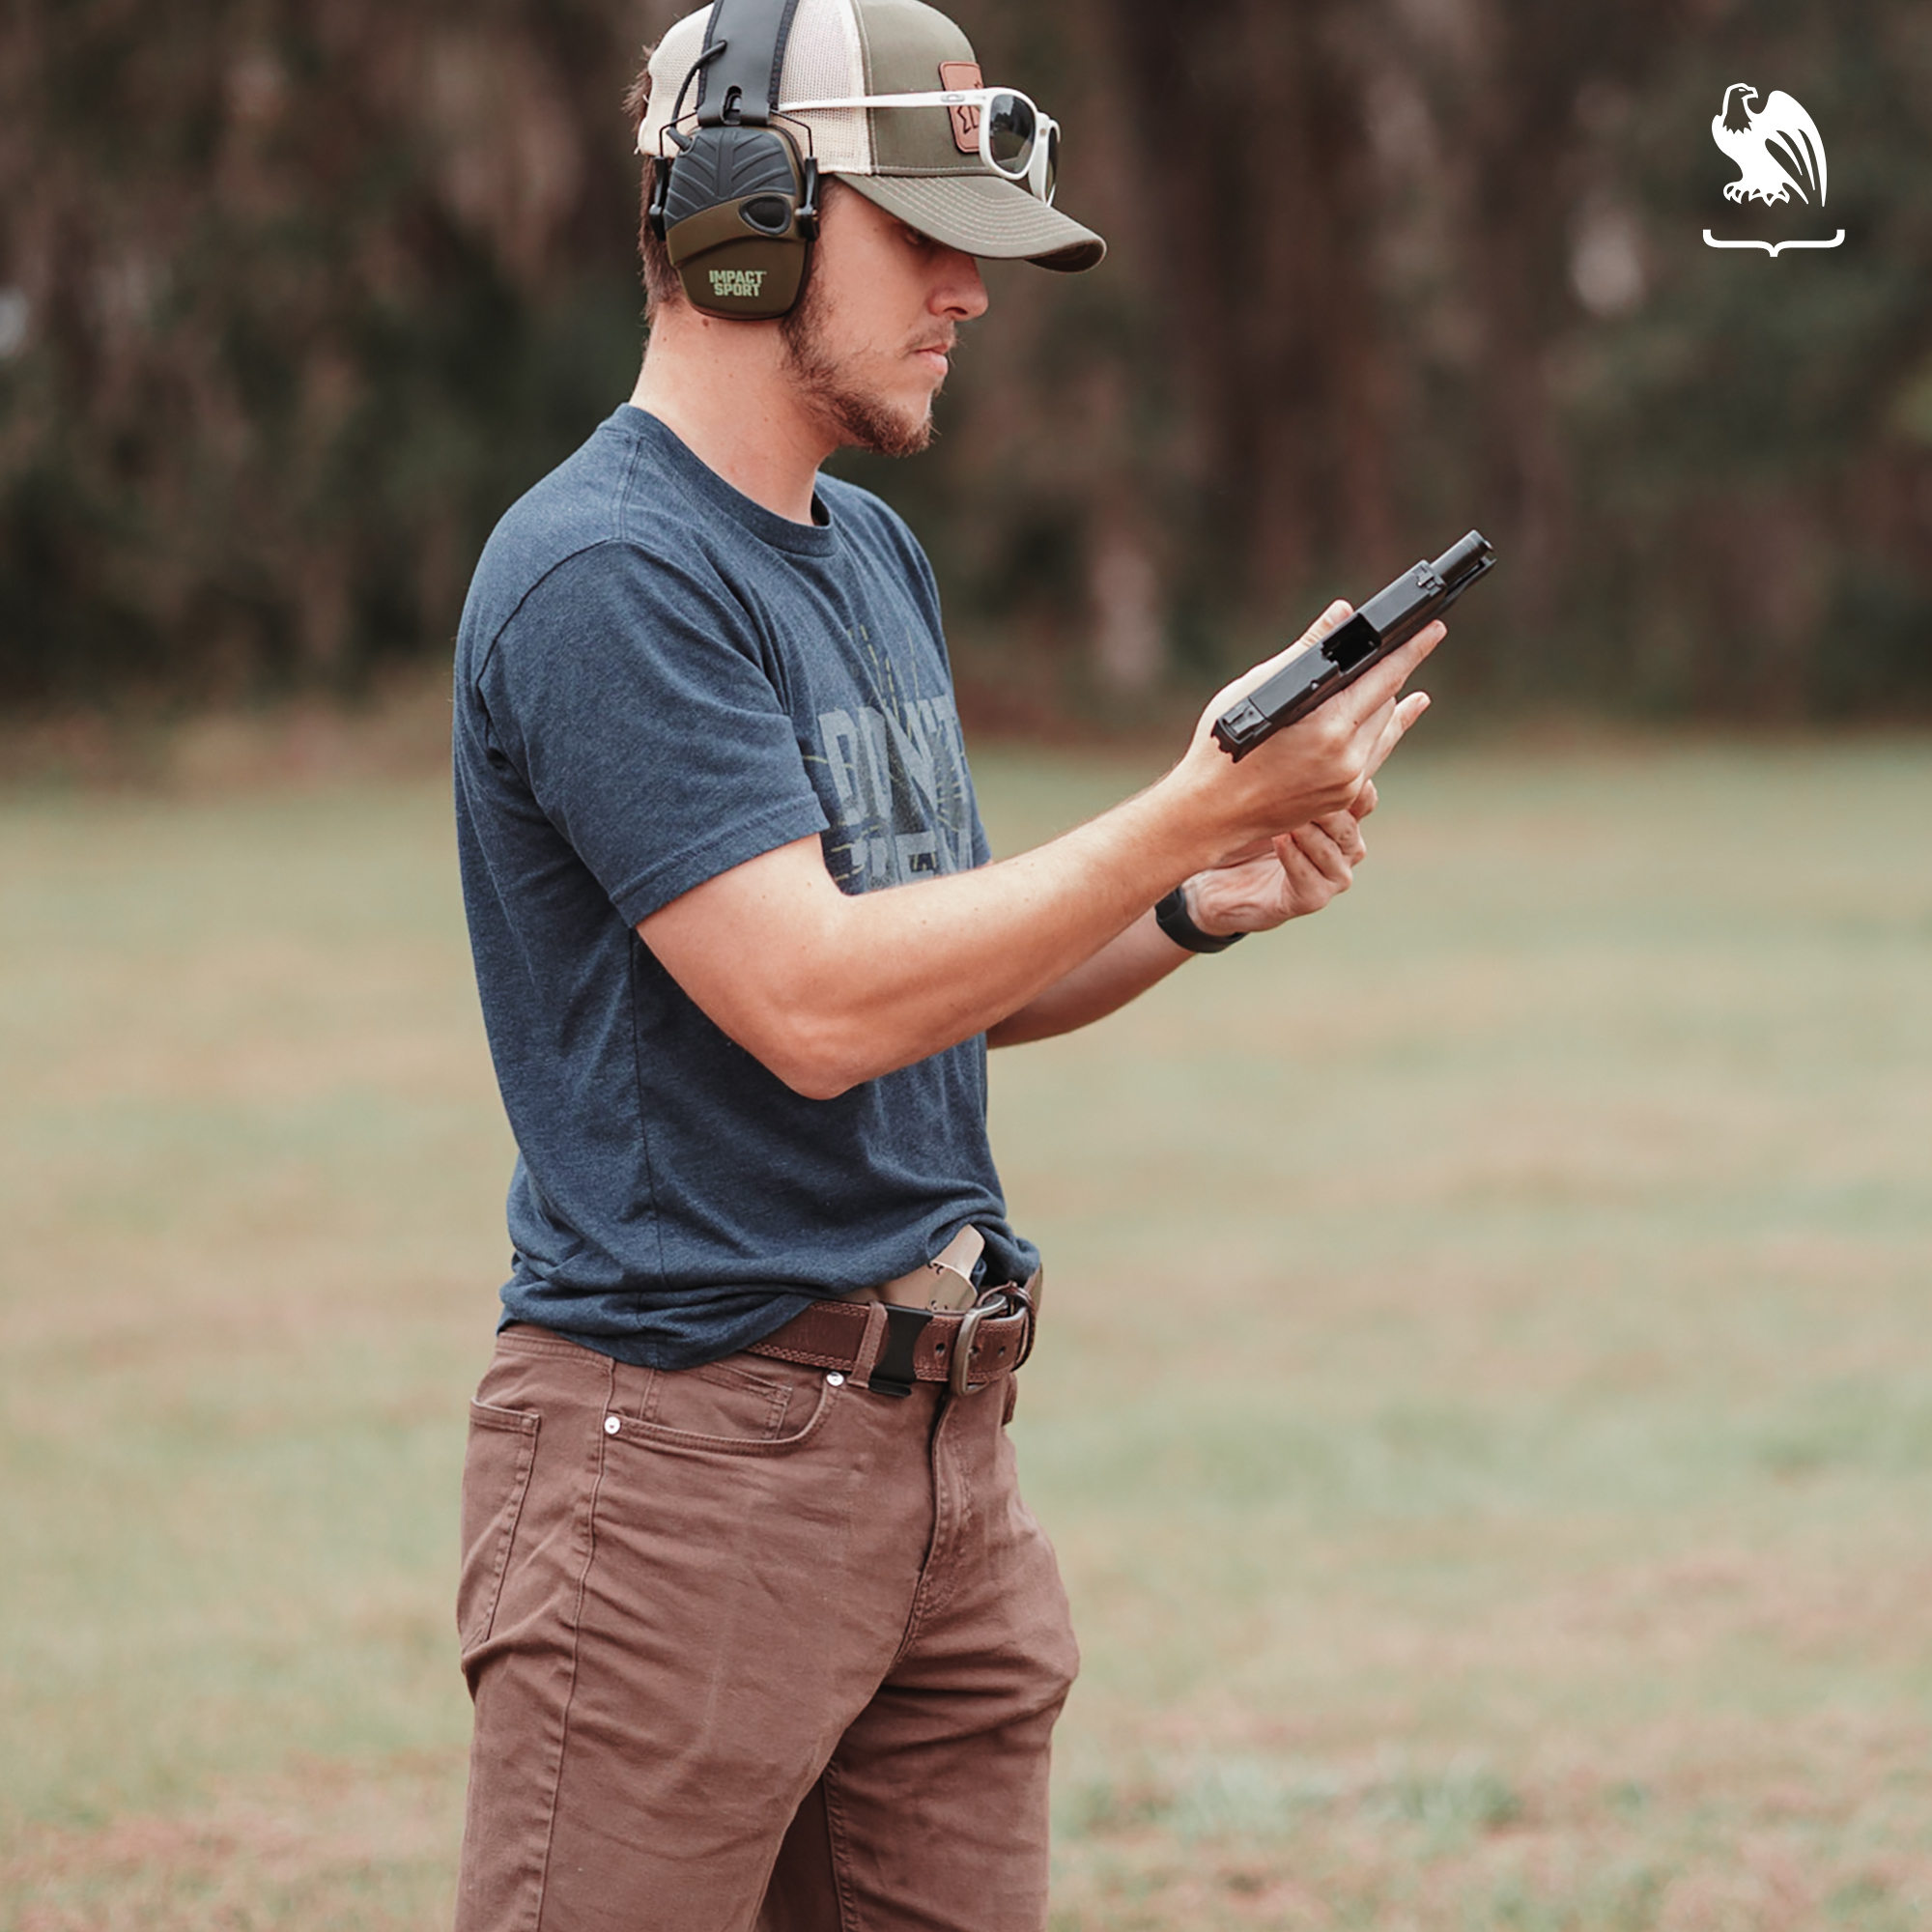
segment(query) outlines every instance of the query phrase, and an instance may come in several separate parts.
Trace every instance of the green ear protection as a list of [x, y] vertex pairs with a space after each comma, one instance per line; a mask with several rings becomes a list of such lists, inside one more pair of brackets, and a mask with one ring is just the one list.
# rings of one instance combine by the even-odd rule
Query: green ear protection
[[678, 154], [656, 158], [649, 220], [663, 238], [689, 301], [703, 314], [728, 319], [772, 320], [789, 313], [801, 292], [817, 230], [817, 167], [786, 131], [774, 125], [785, 48], [798, 0], [717, 0], [708, 22], [705, 46], [684, 86], [697, 78], [696, 129], [688, 135], [674, 130], [684, 101], [682, 89], [667, 128]]

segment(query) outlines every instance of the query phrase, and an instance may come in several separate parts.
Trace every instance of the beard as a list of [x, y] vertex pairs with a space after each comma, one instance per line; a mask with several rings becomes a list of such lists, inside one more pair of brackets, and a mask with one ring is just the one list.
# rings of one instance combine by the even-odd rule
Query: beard
[[838, 435], [840, 446], [895, 458], [918, 454], [929, 445], [933, 433], [930, 399], [922, 408], [893, 404], [865, 381], [863, 357], [841, 356], [832, 345], [828, 308], [815, 280], [810, 277], [796, 306], [779, 324], [786, 371], [802, 394]]

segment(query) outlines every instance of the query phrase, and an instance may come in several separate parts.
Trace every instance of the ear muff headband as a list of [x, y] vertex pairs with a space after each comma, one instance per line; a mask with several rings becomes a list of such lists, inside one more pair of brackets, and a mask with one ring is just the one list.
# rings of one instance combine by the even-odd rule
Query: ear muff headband
[[802, 289], [816, 230], [817, 171], [787, 131], [773, 125], [785, 48], [798, 0], [716, 0], [696, 71], [698, 82], [696, 132], [669, 136], [680, 152], [658, 159], [650, 213], [693, 307], [709, 316], [770, 321], [790, 312]]
[[729, 124], [767, 125], [779, 102], [783, 58], [798, 0], [716, 0], [707, 28], [706, 43], [698, 62], [697, 120], [700, 128]]

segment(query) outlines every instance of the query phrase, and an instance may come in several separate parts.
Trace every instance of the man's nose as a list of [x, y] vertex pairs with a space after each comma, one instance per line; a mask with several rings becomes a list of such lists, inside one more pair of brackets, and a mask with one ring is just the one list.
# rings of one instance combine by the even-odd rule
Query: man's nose
[[982, 315], [989, 305], [989, 298], [976, 259], [963, 251], [949, 249], [944, 256], [941, 273], [936, 279], [930, 304], [934, 312], [968, 321]]

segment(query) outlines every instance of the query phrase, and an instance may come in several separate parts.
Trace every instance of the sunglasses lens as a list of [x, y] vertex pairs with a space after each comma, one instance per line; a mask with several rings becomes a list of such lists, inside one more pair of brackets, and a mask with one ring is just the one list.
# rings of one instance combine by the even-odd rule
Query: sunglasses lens
[[1018, 95], [1001, 93], [994, 96], [987, 108], [988, 152], [995, 166], [1011, 176], [1024, 176], [1033, 147], [1036, 129], [1035, 114], [1031, 103]]

